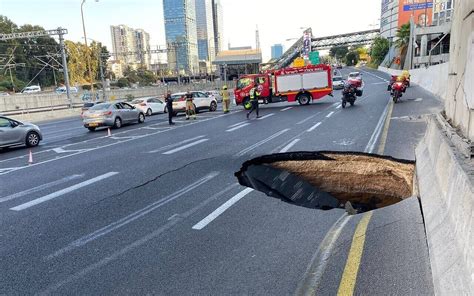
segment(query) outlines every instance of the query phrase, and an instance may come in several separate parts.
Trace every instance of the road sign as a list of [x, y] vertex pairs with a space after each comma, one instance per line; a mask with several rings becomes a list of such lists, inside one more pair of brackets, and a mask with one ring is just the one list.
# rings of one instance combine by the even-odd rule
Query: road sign
[[318, 51], [314, 51], [309, 53], [309, 57], [311, 64], [315, 65], [320, 64], [319, 52]]
[[296, 68], [304, 67], [305, 65], [305, 60], [303, 58], [299, 57], [300, 58], [296, 58], [293, 63], [293, 66]]

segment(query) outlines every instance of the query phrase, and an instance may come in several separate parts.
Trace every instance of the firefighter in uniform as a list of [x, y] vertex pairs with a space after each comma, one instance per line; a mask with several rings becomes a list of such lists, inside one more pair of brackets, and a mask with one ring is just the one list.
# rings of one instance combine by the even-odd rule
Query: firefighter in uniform
[[255, 118], [259, 118], [259, 101], [260, 93], [257, 86], [254, 86], [250, 91], [249, 93], [251, 105], [251, 108], [247, 114], [247, 119], [249, 119], [251, 113], [255, 110], [256, 112], [257, 117]]
[[188, 91], [185, 96], [186, 98], [186, 120], [189, 120], [191, 116], [194, 119], [196, 119], [196, 112], [193, 101], [193, 95], [192, 93]]
[[226, 85], [225, 84], [222, 88], [221, 94], [223, 101], [223, 109], [224, 113], [228, 113], [230, 110], [230, 95]]

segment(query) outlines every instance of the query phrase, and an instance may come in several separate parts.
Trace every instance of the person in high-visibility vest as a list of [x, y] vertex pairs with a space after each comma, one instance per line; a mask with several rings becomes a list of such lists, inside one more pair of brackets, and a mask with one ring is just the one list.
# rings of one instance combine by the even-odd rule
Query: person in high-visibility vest
[[193, 95], [192, 93], [188, 91], [185, 96], [186, 100], [186, 120], [189, 120], [191, 116], [194, 119], [196, 119], [196, 113], [193, 100]]
[[223, 109], [224, 113], [228, 113], [230, 110], [230, 95], [226, 85], [225, 84], [222, 88], [221, 94], [223, 101]]
[[252, 106], [248, 113], [247, 114], [247, 119], [249, 119], [251, 113], [255, 110], [256, 112], [257, 117], [255, 118], [259, 118], [259, 101], [260, 93], [257, 87], [258, 86], [256, 86], [252, 88], [249, 93], [250, 99]]

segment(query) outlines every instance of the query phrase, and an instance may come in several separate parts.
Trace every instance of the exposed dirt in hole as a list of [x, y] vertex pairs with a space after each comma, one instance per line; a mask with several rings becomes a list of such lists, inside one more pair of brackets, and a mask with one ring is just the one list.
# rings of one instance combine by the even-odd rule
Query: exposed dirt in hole
[[267, 194], [301, 206], [324, 209], [347, 207], [347, 202], [359, 212], [387, 206], [397, 203], [413, 195], [413, 181], [415, 166], [414, 162], [383, 156], [362, 153], [340, 152], [294, 152], [288, 153], [268, 155], [245, 162], [241, 171], [236, 174], [241, 184], [254, 188]]

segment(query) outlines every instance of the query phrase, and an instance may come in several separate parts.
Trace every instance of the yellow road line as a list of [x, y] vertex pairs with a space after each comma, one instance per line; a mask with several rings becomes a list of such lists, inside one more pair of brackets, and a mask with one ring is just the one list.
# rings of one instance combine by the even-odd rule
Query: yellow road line
[[385, 147], [387, 139], [390, 123], [392, 115], [393, 108], [394, 104], [393, 101], [390, 101], [389, 103], [389, 107], [386, 119], [385, 120], [383, 131], [380, 139], [380, 143], [377, 152], [377, 154], [382, 155], [384, 154]]
[[351, 247], [348, 256], [337, 294], [339, 296], [353, 295], [354, 293], [357, 277], [361, 261], [364, 245], [365, 243], [367, 227], [374, 211], [371, 211], [366, 213], [358, 224], [354, 233]]

